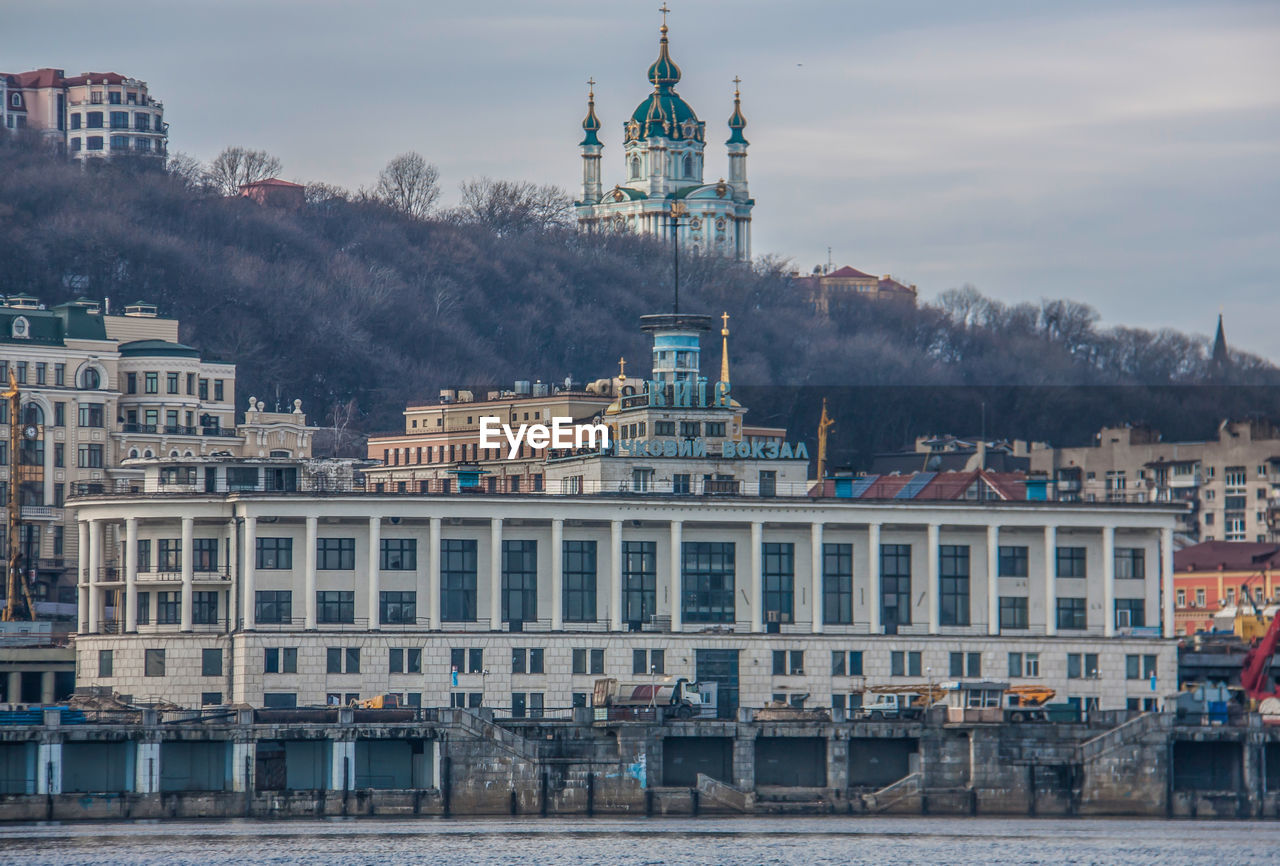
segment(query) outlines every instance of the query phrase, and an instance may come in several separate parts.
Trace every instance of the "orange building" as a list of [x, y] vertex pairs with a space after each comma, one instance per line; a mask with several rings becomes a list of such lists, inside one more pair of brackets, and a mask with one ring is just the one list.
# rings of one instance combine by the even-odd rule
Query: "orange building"
[[1268, 543], [1209, 541], [1174, 552], [1175, 624], [1178, 635], [1214, 630], [1216, 616], [1221, 630], [1225, 622], [1233, 619], [1243, 600], [1245, 612], [1252, 612], [1252, 607], [1245, 598], [1261, 609], [1280, 604], [1280, 545]]

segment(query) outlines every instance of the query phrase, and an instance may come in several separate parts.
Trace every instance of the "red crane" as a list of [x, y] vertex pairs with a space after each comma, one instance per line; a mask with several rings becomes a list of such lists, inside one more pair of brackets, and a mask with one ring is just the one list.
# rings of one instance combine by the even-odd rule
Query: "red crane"
[[1260, 701], [1270, 698], [1280, 699], [1280, 690], [1270, 682], [1269, 677], [1272, 660], [1280, 640], [1280, 611], [1272, 617], [1270, 625], [1265, 634], [1245, 655], [1241, 675], [1241, 684], [1250, 698]]

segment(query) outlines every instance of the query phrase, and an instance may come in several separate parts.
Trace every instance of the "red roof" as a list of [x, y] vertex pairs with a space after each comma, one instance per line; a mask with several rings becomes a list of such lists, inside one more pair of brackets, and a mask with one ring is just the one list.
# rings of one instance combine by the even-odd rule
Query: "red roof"
[[277, 178], [269, 178], [263, 180], [241, 185], [240, 189], [244, 190], [260, 187], [281, 187], [305, 189], [304, 185], [294, 183], [281, 180]]
[[878, 287], [882, 291], [898, 291], [911, 293], [914, 291], [909, 287], [890, 277], [880, 278]]
[[13, 85], [22, 88], [44, 88], [61, 86], [63, 79], [63, 71], [51, 67], [11, 75]]
[[1176, 572], [1209, 571], [1260, 571], [1264, 569], [1280, 568], [1280, 545], [1271, 543], [1208, 541], [1176, 551], [1174, 555], [1174, 568]]
[[[981, 478], [1001, 500], [1026, 500], [1026, 476], [1019, 472], [998, 473], [985, 470], [973, 470], [964, 472], [890, 474], [878, 476], [857, 495], [857, 499], [893, 499], [909, 484], [931, 475], [910, 499], [915, 500], [958, 501], [965, 499], [966, 491]], [[829, 478], [812, 488], [809, 495], [816, 498], [835, 498], [835, 480]], [[864, 479], [854, 478], [855, 489], [860, 487], [859, 481]]]
[[99, 84], [104, 83], [116, 85], [124, 83], [129, 77], [113, 72], [91, 72], [64, 79], [64, 84], [68, 86], [76, 86], [91, 83]]
[[875, 280], [879, 279], [873, 275], [867, 274], [849, 266], [844, 266], [837, 270], [823, 276], [829, 277], [865, 279]]

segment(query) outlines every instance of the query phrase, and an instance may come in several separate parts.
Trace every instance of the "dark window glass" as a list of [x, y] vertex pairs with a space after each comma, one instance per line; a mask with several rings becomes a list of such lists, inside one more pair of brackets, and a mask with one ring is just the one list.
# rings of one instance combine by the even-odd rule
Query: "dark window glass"
[[208, 677], [221, 676], [223, 668], [222, 650], [217, 648], [211, 649], [202, 649], [202, 676]]
[[896, 634], [898, 626], [911, 624], [911, 549], [909, 545], [895, 544], [882, 544], [880, 557], [881, 579], [881, 621], [886, 634]]
[[998, 577], [1028, 577], [1028, 546], [999, 546], [998, 551]]
[[656, 543], [649, 541], [622, 542], [622, 620], [628, 623], [645, 623], [656, 613]]
[[292, 538], [258, 537], [256, 543], [256, 567], [260, 569], [292, 569]]
[[851, 624], [853, 620], [852, 602], [853, 568], [852, 544], [823, 544], [823, 621], [827, 624]]
[[1141, 548], [1115, 548], [1115, 579], [1145, 579], [1145, 550]]
[[317, 603], [317, 619], [318, 623], [343, 624], [350, 624], [354, 622], [354, 591], [317, 591], [316, 595]]
[[216, 624], [218, 620], [218, 599], [219, 593], [215, 591], [194, 591], [192, 595], [192, 623], [197, 624]]
[[144, 676], [151, 677], [161, 677], [165, 676], [166, 661], [164, 649], [146, 649], [144, 656]]
[[1056, 574], [1058, 578], [1086, 578], [1086, 551], [1084, 547], [1060, 547], [1056, 550]]
[[255, 592], [255, 622], [266, 624], [289, 624], [292, 618], [291, 603], [291, 591], [285, 590], [260, 590]]
[[219, 540], [212, 538], [198, 538], [193, 540], [193, 569], [198, 572], [216, 572], [218, 568], [218, 552]]
[[939, 615], [940, 625], [965, 626], [970, 624], [969, 584], [970, 580], [970, 553], [968, 545], [939, 545], [940, 610]]
[[416, 624], [416, 591], [380, 591], [380, 622], [384, 624]]
[[563, 541], [562, 558], [563, 584], [563, 619], [567, 622], [592, 622], [596, 621], [597, 601], [597, 545], [595, 541]]
[[1115, 612], [1116, 626], [1121, 628], [1130, 627], [1145, 627], [1145, 603], [1143, 599], [1115, 599]]
[[1020, 597], [999, 597], [999, 627], [1003, 629], [1025, 629], [1029, 627], [1028, 614], [1028, 598]]
[[502, 545], [502, 616], [504, 621], [537, 621], [537, 542], [532, 540], [503, 540]]
[[683, 583], [682, 612], [684, 620], [691, 623], [710, 622], [731, 623], [735, 621], [735, 546], [733, 542], [684, 542], [682, 546], [682, 573]]
[[157, 593], [157, 624], [176, 624], [181, 622], [181, 593], [177, 591]]
[[318, 570], [354, 570], [355, 538], [317, 538], [317, 561], [316, 566]]
[[794, 621], [794, 543], [764, 543], [762, 547], [763, 567], [762, 581], [763, 593], [763, 609], [766, 622], [789, 623]]
[[1057, 603], [1057, 628], [1067, 630], [1078, 630], [1086, 628], [1086, 598], [1058, 598]]
[[411, 571], [416, 569], [416, 539], [410, 538], [385, 538], [381, 540], [380, 568], [384, 570], [407, 570]]
[[473, 539], [441, 539], [441, 616], [443, 621], [464, 622], [475, 622], [477, 617], [477, 542]]

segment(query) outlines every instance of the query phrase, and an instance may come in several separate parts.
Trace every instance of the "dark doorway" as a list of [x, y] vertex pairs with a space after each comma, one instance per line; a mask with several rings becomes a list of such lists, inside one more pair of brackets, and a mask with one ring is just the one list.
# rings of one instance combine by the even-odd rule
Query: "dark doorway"
[[917, 740], [913, 738], [850, 738], [848, 750], [848, 775], [850, 787], [883, 787], [899, 780], [910, 774], [911, 758], [917, 751]]
[[758, 737], [755, 746], [755, 780], [757, 786], [826, 787], [826, 739], [814, 737]]
[[733, 649], [724, 650], [698, 649], [695, 655], [695, 675], [698, 682], [717, 682], [717, 717], [724, 719], [736, 719], [739, 697], [739, 650]]
[[699, 773], [732, 785], [732, 739], [719, 737], [671, 737], [663, 739], [663, 785], [674, 787], [695, 787]]

